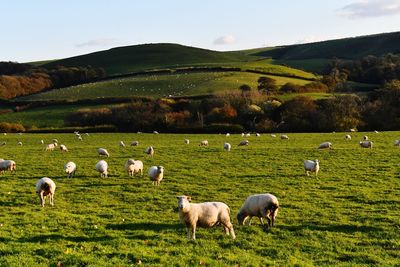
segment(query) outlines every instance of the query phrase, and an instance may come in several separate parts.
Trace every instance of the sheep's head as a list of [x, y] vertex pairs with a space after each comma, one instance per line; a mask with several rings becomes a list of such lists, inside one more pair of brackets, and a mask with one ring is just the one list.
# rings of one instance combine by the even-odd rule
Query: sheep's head
[[186, 196], [182, 195], [184, 196], [177, 196], [178, 202], [178, 210], [180, 211], [184, 211], [188, 208], [189, 204], [190, 200], [191, 202], [191, 198], [190, 196]]
[[[162, 166], [157, 166], [157, 169], [158, 173], [163, 173], [164, 171], [164, 167]], [[189, 196], [189, 198], [190, 198], [190, 197]]]
[[241, 225], [243, 225], [245, 220], [247, 216], [245, 213], [241, 212], [240, 211], [237, 215], [238, 224]]
[[318, 159], [316, 159], [313, 161], [317, 164], [319, 164], [320, 163]]

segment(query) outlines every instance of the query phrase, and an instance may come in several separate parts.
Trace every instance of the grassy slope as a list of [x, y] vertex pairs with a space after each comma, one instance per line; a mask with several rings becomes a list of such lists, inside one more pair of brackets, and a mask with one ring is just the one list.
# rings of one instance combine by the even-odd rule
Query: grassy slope
[[[352, 141], [344, 141], [344, 134], [291, 134], [288, 142], [263, 135], [259, 138], [250, 137], [250, 146], [238, 149], [235, 145], [242, 139], [238, 134], [227, 138], [222, 135], [177, 135], [93, 134], [79, 143], [72, 134], [24, 135], [10, 135], [0, 137], [7, 145], [0, 148], [2, 157], [16, 159], [18, 171], [16, 175], [5, 174], [2, 179], [8, 182], [0, 183], [0, 202], [3, 208], [0, 217], [0, 266], [54, 266], [60, 261], [66, 266], [126, 266], [138, 263], [155, 266], [194, 266], [198, 265], [227, 266], [239, 265], [258, 266], [274, 265], [285, 266], [369, 266], [373, 265], [392, 266], [398, 264], [400, 201], [398, 150], [391, 142], [399, 137], [400, 132], [386, 132], [378, 134], [368, 133], [377, 146], [371, 150], [359, 148], [357, 143], [365, 133], [354, 133]], [[237, 239], [233, 240], [223, 234], [221, 228], [197, 229], [197, 242], [187, 242], [184, 228], [173, 209], [177, 206], [175, 195], [190, 194], [195, 202], [215, 200], [226, 202], [230, 206]], [[247, 195], [269, 191], [279, 198], [281, 206], [274, 230], [265, 233], [256, 219], [251, 227], [239, 227], [234, 217]], [[159, 188], [153, 187], [147, 177], [130, 178], [123, 170], [125, 160], [131, 157], [143, 160], [146, 168], [159, 163], [165, 167], [165, 177]], [[50, 176], [56, 183], [55, 207], [39, 208], [39, 200], [34, 191], [34, 183], [42, 176]], [[108, 148], [112, 157], [108, 158], [110, 178], [101, 179], [93, 168], [98, 159], [96, 147]], [[318, 178], [305, 176], [302, 167], [302, 160], [316, 158], [321, 161], [321, 171]], [[40, 138], [47, 143], [54, 138], [67, 145], [70, 151], [67, 155], [57, 151], [45, 153], [39, 143]], [[78, 164], [76, 178], [66, 179], [62, 172], [62, 166], [70, 159]], [[321, 141], [333, 141], [335, 150], [321, 151], [314, 149]], [[117, 146], [119, 141], [139, 140], [141, 146], [122, 149]], [[145, 157], [143, 149], [152, 144], [156, 150], [155, 158]], [[223, 152], [222, 145], [227, 140], [235, 146], [230, 153]], [[198, 147], [197, 143], [203, 139], [209, 139], [210, 147]], [[191, 139], [191, 145], [183, 145], [183, 138]], [[25, 144], [20, 147], [15, 145], [19, 139]]]

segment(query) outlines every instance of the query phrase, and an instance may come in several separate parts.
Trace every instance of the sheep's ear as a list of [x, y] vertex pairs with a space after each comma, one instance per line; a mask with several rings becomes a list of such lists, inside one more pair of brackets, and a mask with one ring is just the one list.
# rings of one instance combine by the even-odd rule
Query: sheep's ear
[[191, 196], [187, 196], [187, 200], [189, 201], [193, 200], [191, 198]]

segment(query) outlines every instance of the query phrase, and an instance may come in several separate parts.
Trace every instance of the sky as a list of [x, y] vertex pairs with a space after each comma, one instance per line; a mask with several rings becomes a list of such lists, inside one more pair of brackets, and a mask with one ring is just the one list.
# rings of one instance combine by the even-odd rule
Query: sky
[[0, 61], [28, 62], [69, 57], [107, 49], [114, 47], [150, 43], [173, 43], [221, 51], [228, 51], [289, 44], [294, 44], [388, 32], [400, 31], [400, 0], [257, 0], [92, 0], [0, 0], [0, 23], [2, 30], [2, 37], [0, 41]]

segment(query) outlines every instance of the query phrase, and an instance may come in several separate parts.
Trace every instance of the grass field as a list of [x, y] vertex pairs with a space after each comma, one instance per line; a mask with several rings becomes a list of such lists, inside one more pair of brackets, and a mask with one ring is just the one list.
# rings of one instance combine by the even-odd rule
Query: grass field
[[188, 96], [207, 94], [211, 94], [219, 91], [237, 89], [243, 84], [247, 84], [256, 89], [257, 87], [257, 81], [260, 76], [267, 76], [276, 80], [278, 85], [282, 85], [288, 82], [303, 85], [310, 82], [310, 81], [300, 79], [265, 75], [243, 72], [202, 72], [200, 73], [176, 74], [143, 76], [115, 79], [94, 83], [86, 84], [60, 89], [53, 90], [42, 93], [19, 98], [19, 100], [49, 100], [72, 99], [70, 100], [116, 97], [146, 96], [157, 97], [162, 97], [170, 95], [177, 96], [183, 95]]
[[[367, 133], [376, 146], [371, 150], [359, 148], [358, 142], [365, 133], [354, 133], [351, 141], [344, 141], [344, 133], [312, 134], [289, 134], [290, 140], [284, 141], [265, 134], [260, 137], [251, 136], [249, 147], [235, 147], [243, 138], [238, 135], [207, 135], [99, 134], [83, 135], [83, 142], [77, 141], [73, 134], [29, 134], [0, 136], [0, 143], [7, 142], [0, 150], [0, 158], [16, 160], [17, 174], [2, 174], [0, 188], [0, 201], [2, 208], [0, 215], [0, 266], [54, 266], [60, 261], [66, 266], [126, 266], [143, 264], [149, 266], [333, 266], [397, 266], [400, 246], [400, 184], [399, 149], [393, 146], [394, 139], [399, 139], [400, 132], [383, 132], [378, 134]], [[237, 240], [224, 235], [221, 228], [197, 229], [197, 241], [187, 241], [184, 227], [178, 220], [176, 195], [191, 195], [194, 202], [223, 201], [230, 206]], [[274, 229], [265, 232], [255, 219], [252, 226], [238, 227], [235, 215], [247, 196], [263, 192], [272, 193], [278, 197], [281, 206]], [[130, 178], [124, 171], [123, 166], [128, 157], [144, 161], [145, 170], [152, 165], [164, 165], [165, 175], [160, 187], [154, 187], [146, 176]], [[51, 177], [57, 185], [54, 207], [41, 208], [34, 191], [36, 181], [43, 176]], [[93, 167], [100, 158], [97, 154], [97, 147], [108, 148], [109, 178], [100, 178]], [[302, 160], [316, 158], [320, 160], [321, 170], [318, 177], [303, 175]], [[43, 139], [48, 144], [53, 137], [69, 147], [70, 152], [64, 154], [59, 151], [45, 152], [39, 140]], [[69, 179], [64, 176], [62, 167], [70, 159], [78, 164], [76, 177]], [[323, 141], [331, 141], [335, 149], [321, 151], [314, 148]], [[119, 148], [118, 143], [121, 139], [128, 144], [133, 140], [141, 142], [138, 147]], [[153, 144], [156, 152], [154, 158], [146, 157], [144, 148]], [[224, 152], [221, 147], [226, 140], [234, 146], [231, 152]], [[209, 139], [210, 147], [198, 147], [198, 141]], [[192, 144], [184, 145], [184, 138], [190, 139]], [[22, 140], [23, 146], [15, 145]]]

